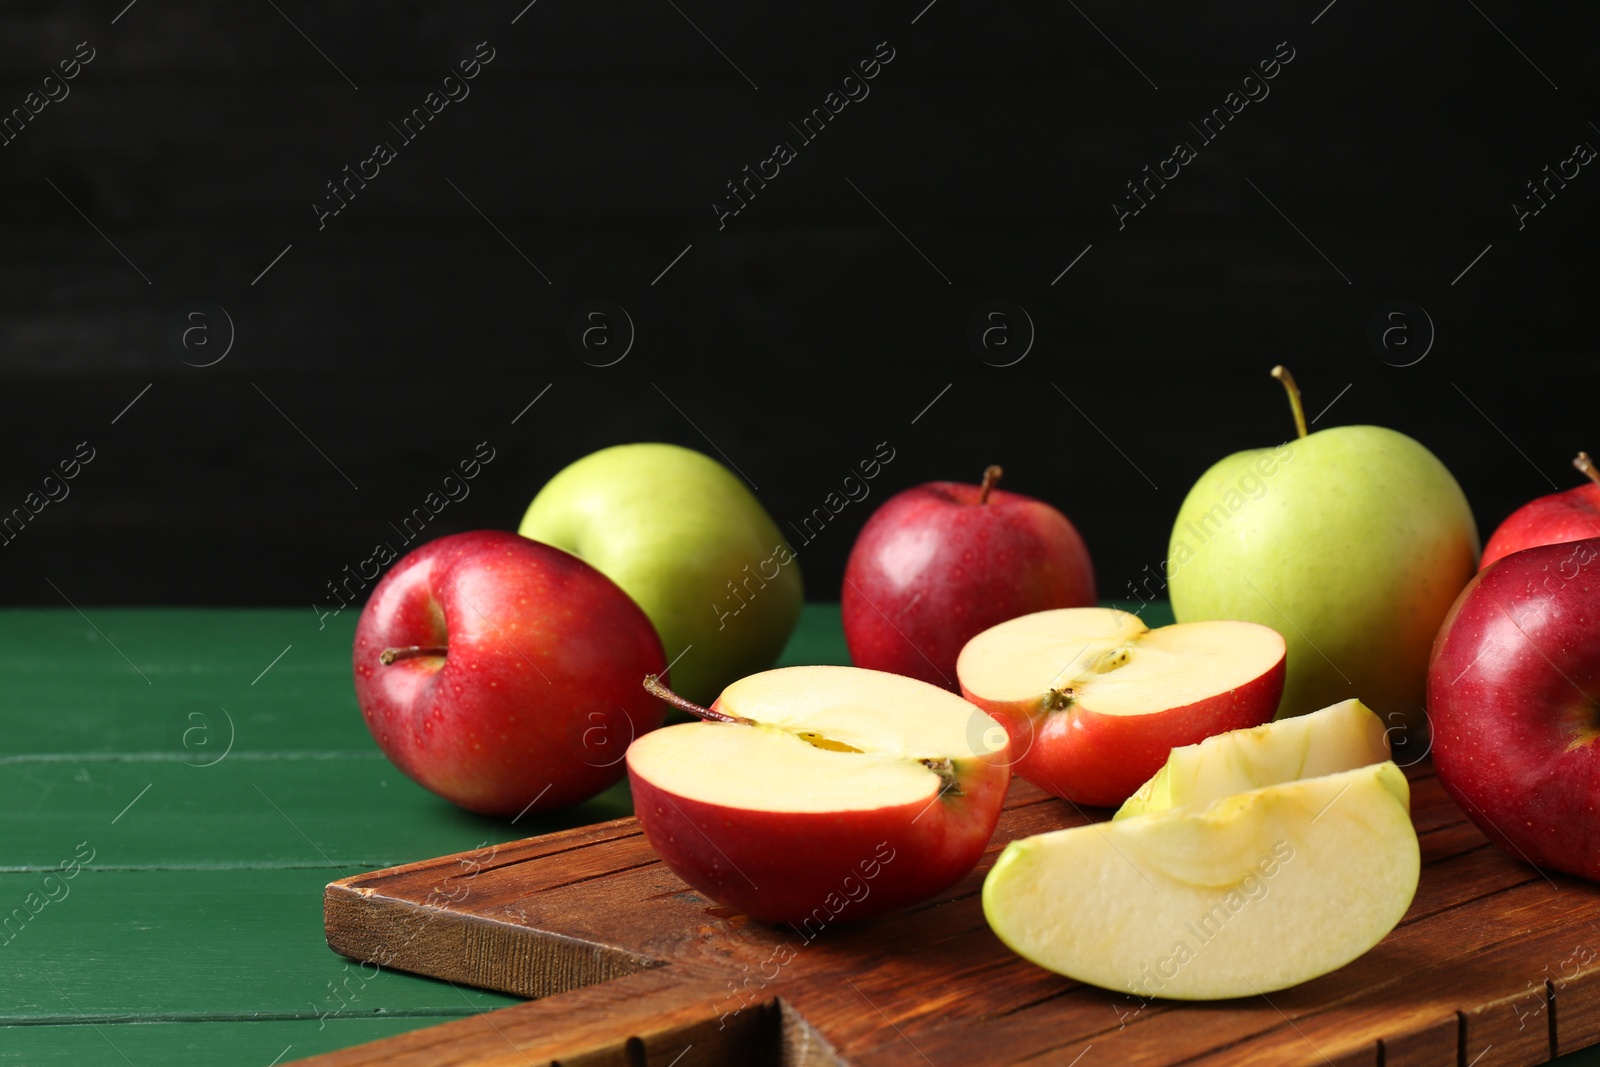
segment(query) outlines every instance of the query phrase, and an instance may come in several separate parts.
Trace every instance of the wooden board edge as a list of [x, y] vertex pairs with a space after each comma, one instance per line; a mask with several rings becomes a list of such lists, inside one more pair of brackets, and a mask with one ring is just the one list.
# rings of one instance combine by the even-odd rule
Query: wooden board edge
[[473, 877], [482, 872], [542, 858], [570, 850], [628, 837], [639, 836], [642, 832], [635, 817], [626, 816], [586, 826], [494, 844], [486, 844], [474, 849], [361, 873], [338, 880], [332, 884], [356, 887], [383, 882], [401, 876], [441, 869], [452, 871], [444, 877]]
[[[474, 1067], [637, 1067], [641, 1064], [672, 1064], [676, 1067], [712, 1067], [732, 1063], [779, 1067], [780, 1022], [776, 1005], [770, 1001], [736, 1017], [718, 1017], [712, 1000], [719, 985], [711, 975], [690, 966], [639, 973], [607, 984], [438, 1024], [298, 1061], [316, 1067]], [[825, 1059], [807, 1067], [838, 1067]]]
[[546, 997], [613, 980], [666, 965], [665, 961], [565, 935], [384, 896], [373, 890], [339, 881], [327, 884], [324, 896], [324, 933], [331, 950], [360, 961], [453, 982], [531, 998]]

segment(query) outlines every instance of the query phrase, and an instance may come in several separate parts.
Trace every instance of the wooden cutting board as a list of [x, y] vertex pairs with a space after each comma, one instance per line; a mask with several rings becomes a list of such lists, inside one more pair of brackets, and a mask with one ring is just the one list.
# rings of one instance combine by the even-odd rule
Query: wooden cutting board
[[694, 893], [660, 862], [631, 818], [347, 878], [327, 886], [324, 907], [329, 946], [356, 959], [538, 1000], [305, 1061], [320, 1065], [601, 1065], [668, 1067], [735, 1064], [960, 1067], [973, 1064], [1148, 1065], [1463, 1065], [1469, 1067], [1534, 1064], [1600, 1041], [1600, 886], [1528, 867], [1490, 845], [1422, 766], [1409, 772], [1424, 866], [1416, 898], [1403, 923], [1370, 953], [1332, 975], [1268, 996], [1206, 1003], [1144, 1001], [1072, 982], [1019, 959], [998, 942], [984, 923], [979, 897], [983, 875], [1007, 841], [1092, 819], [1025, 783], [1014, 783], [996, 835], [977, 870], [934, 900], [864, 923], [807, 931], [752, 922]]

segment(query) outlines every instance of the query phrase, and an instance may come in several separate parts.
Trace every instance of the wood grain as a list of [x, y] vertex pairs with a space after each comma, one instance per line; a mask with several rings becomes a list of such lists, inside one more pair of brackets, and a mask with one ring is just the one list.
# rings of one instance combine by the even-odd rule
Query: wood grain
[[1273, 995], [1209, 1003], [1146, 1001], [1073, 982], [1020, 960], [990, 934], [978, 901], [982, 878], [1000, 849], [1017, 837], [1101, 818], [1016, 782], [993, 841], [976, 871], [935, 898], [869, 923], [826, 929], [809, 939], [795, 928], [754, 923], [699, 896], [656, 859], [632, 818], [515, 842], [494, 853], [449, 856], [336, 881], [325, 890], [325, 925], [330, 946], [361, 959], [541, 1000], [306, 1061], [325, 1066], [381, 1063], [587, 1063], [628, 1065], [751, 1062], [787, 1065], [1066, 1064], [1093, 1048], [1098, 1062], [1138, 1065], [1273, 1065], [1531, 1064], [1598, 1042], [1600, 889], [1576, 879], [1546, 875], [1495, 850], [1455, 806], [1426, 765], [1409, 771], [1424, 868], [1418, 891], [1405, 919], [1378, 947], [1340, 971]]

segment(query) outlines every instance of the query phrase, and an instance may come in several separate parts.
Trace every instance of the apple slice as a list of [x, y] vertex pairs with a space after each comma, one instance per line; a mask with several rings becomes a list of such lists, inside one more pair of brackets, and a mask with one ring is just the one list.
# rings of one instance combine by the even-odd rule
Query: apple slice
[[628, 749], [627, 763], [637, 817], [647, 839], [674, 873], [707, 897], [762, 921], [802, 923], [804, 937], [840, 919], [857, 919], [922, 899], [958, 881], [976, 865], [997, 823], [1011, 773], [1007, 734], [983, 712], [945, 689], [903, 676], [843, 666], [804, 666], [760, 672], [729, 685], [710, 709], [700, 708], [646, 679], [646, 689], [707, 721], [674, 725], [639, 737]]
[[1409, 784], [1392, 761], [1327, 776], [1274, 785], [1200, 805], [1039, 835], [1010, 843], [990, 871], [983, 889], [984, 913], [997, 936], [1018, 954], [1056, 973], [1112, 990], [1146, 996], [1199, 1001], [1273, 992], [1331, 972], [1370, 950], [1400, 921], [1413, 899], [1421, 866], [1418, 843], [1409, 815]]
[[1205, 621], [1149, 629], [1137, 616], [1113, 608], [1073, 608], [1034, 613], [997, 625], [973, 638], [961, 651], [957, 669], [963, 695], [996, 718], [1009, 734], [1019, 776], [1070, 801], [1108, 807], [1119, 805], [1159, 769], [1173, 747], [1195, 743], [1218, 732], [1266, 723], [1276, 711], [1285, 678], [1285, 641], [1273, 628], [1249, 622]]
[[1230, 795], [1270, 785], [1340, 772], [1389, 760], [1390, 750], [1387, 733], [1379, 717], [1357, 699], [1348, 699], [1312, 713], [1211, 736], [1197, 744], [1174, 748], [1163, 767], [1120, 807], [1114, 818], [1118, 819], [1190, 804], [1207, 804]]

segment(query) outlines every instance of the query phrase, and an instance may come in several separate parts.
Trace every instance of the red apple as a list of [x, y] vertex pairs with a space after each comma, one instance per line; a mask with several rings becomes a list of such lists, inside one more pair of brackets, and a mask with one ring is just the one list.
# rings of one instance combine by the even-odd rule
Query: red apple
[[955, 690], [957, 654], [969, 639], [999, 622], [1039, 610], [1094, 605], [1096, 597], [1093, 567], [1082, 538], [1064, 515], [1046, 503], [1023, 495], [994, 489], [1001, 468], [990, 466], [981, 485], [937, 481], [908, 489], [886, 500], [867, 521], [848, 558], [841, 598], [842, 622], [851, 659], [857, 666], [901, 674]]
[[729, 685], [710, 709], [700, 708], [645, 680], [651, 691], [707, 721], [669, 726], [639, 739], [628, 749], [627, 762], [637, 817], [647, 839], [674, 873], [707, 897], [762, 921], [797, 923], [805, 936], [836, 921], [864, 918], [929, 896], [959, 880], [977, 864], [996, 825], [1010, 778], [1009, 749], [1004, 733], [986, 714], [945, 690], [896, 675], [841, 666], [805, 666], [764, 671]]
[[561, 550], [503, 531], [477, 531], [442, 537], [401, 558], [377, 585], [357, 624], [353, 656], [356, 696], [366, 722], [382, 751], [411, 779], [460, 806], [489, 815], [551, 810], [585, 800], [618, 781], [624, 772], [622, 755], [630, 741], [662, 724], [663, 706], [639, 690], [637, 677], [665, 669], [663, 647], [646, 615], [622, 590], [592, 566]]
[[962, 650], [957, 667], [964, 696], [996, 718], [1010, 735], [1016, 775], [1068, 800], [1103, 807], [1120, 806], [1163, 766], [1174, 747], [1196, 744], [1215, 733], [1258, 726], [1274, 718], [1285, 680], [1286, 644], [1277, 630], [1256, 623], [1219, 620], [1176, 624], [1151, 630], [1135, 615], [1115, 609], [1081, 608], [1042, 612], [1010, 620], [979, 634]]
[[1502, 848], [1530, 863], [1600, 881], [1600, 659], [1600, 538], [1528, 548], [1479, 573], [1458, 596], [1435, 641], [1429, 670], [1427, 708], [1433, 735], [1432, 754], [1440, 782], [1483, 833]]
[[1572, 465], [1589, 477], [1590, 482], [1575, 488], [1538, 498], [1516, 510], [1501, 523], [1485, 546], [1479, 569], [1484, 569], [1506, 555], [1531, 547], [1600, 537], [1600, 473], [1586, 452], [1579, 452]]

